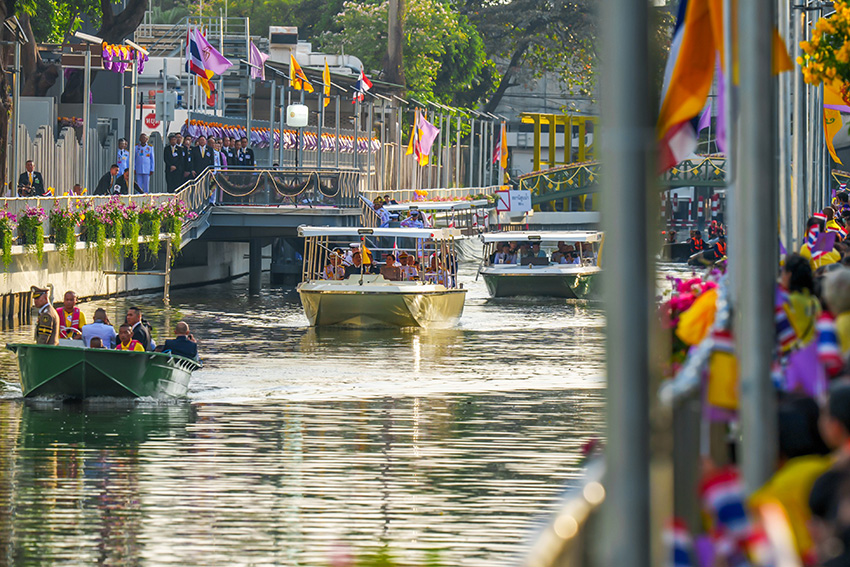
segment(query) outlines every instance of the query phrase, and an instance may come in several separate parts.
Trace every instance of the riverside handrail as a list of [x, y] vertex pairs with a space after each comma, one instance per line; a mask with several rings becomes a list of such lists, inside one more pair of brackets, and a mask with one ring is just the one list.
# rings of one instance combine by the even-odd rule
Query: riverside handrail
[[522, 562], [522, 567], [584, 567], [591, 564], [591, 559], [594, 553], [593, 545], [597, 542], [596, 524], [600, 507], [604, 501], [606, 493], [602, 481], [604, 473], [604, 462], [600, 457], [589, 463], [579, 484], [564, 494], [553, 517], [539, 530]]
[[418, 199], [428, 200], [453, 199], [460, 199], [471, 196], [482, 195], [492, 195], [497, 191], [506, 190], [510, 187], [503, 185], [488, 185], [490, 186], [470, 187], [438, 188], [428, 188], [423, 190], [427, 192], [427, 197], [421, 197], [416, 194], [417, 189], [387, 190], [364, 190], [360, 192], [363, 196], [371, 201], [378, 197], [382, 197], [389, 194], [396, 200], [400, 202], [414, 201]]

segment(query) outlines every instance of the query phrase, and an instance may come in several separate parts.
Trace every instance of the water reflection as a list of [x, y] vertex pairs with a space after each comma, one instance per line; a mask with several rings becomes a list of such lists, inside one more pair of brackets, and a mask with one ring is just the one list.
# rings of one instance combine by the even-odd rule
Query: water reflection
[[[259, 298], [247, 295], [247, 281], [172, 292], [173, 309], [165, 309], [157, 296], [109, 299], [82, 305], [86, 312], [103, 306], [113, 320], [122, 319], [128, 305], [141, 305], [160, 340], [169, 326], [185, 318], [200, 341], [205, 368], [194, 375], [188, 401], [167, 405], [143, 402], [76, 405], [22, 402], [12, 353], [0, 352], [0, 564], [29, 565], [81, 564], [126, 565], [327, 565], [336, 548], [373, 549], [384, 542], [400, 560], [420, 564], [428, 551], [440, 550], [444, 564], [504, 565], [520, 551], [528, 529], [569, 480], [579, 474], [580, 445], [602, 433], [604, 318], [596, 305], [566, 305], [563, 301], [490, 302], [482, 281], [474, 282], [474, 267], [463, 267], [460, 274], [470, 291], [462, 323], [455, 329], [404, 332], [309, 329], [292, 289], [266, 289]], [[4, 341], [29, 340], [30, 328], [2, 333]]]

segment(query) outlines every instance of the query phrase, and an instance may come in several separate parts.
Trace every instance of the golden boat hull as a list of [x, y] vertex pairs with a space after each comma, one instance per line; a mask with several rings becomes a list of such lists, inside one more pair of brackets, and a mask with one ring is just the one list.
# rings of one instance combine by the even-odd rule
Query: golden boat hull
[[299, 284], [298, 289], [305, 314], [311, 326], [318, 327], [329, 326], [352, 327], [448, 327], [456, 324], [463, 312], [466, 290], [460, 289], [446, 289], [443, 285], [425, 284], [418, 282], [387, 282], [382, 278], [373, 276], [363, 286], [349, 280], [343, 282], [312, 282]]

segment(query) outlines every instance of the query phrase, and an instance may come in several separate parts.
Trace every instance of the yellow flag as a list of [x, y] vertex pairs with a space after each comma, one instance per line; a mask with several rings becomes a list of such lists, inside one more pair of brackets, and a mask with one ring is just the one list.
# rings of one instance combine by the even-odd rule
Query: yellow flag
[[501, 137], [500, 160], [500, 167], [506, 170], [508, 159], [506, 129], [506, 124], [503, 122], [501, 126]]
[[323, 106], [327, 106], [330, 102], [331, 84], [330, 86], [331, 81], [329, 68], [326, 58], [325, 63], [323, 74], [323, 91], [324, 95], [323, 100]]
[[824, 130], [827, 148], [833, 160], [837, 163], [843, 165], [836, 153], [833, 143], [833, 138], [842, 129], [842, 120], [840, 111], [833, 109], [824, 108], [823, 110]]
[[295, 90], [304, 90], [309, 93], [314, 92], [314, 89], [300, 66], [297, 62], [292, 54], [290, 54], [291, 61], [290, 62], [290, 86]]
[[772, 74], [777, 75], [783, 72], [794, 70], [794, 66], [789, 55], [784, 41], [776, 27], [773, 30], [772, 46], [773, 50], [772, 59]]
[[405, 155], [414, 155], [414, 146], [418, 128], [418, 108], [415, 111], [413, 127], [412, 127], [409, 141], [407, 149]]

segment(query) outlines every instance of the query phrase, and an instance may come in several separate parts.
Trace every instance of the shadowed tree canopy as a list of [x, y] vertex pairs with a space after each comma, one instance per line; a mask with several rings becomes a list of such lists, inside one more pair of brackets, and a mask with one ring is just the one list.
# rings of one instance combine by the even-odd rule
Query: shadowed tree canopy
[[570, 0], [554, 2], [546, 0], [466, 0], [460, 11], [467, 15], [484, 39], [488, 55], [500, 62], [497, 66], [500, 71], [498, 86], [484, 107], [485, 113], [494, 111], [508, 88], [518, 86], [522, 81], [539, 77], [548, 72], [558, 73], [567, 90], [586, 94], [593, 89], [593, 72], [596, 61], [595, 38], [597, 34], [596, 2], [589, 0]]
[[[429, 100], [452, 105], [464, 105], [479, 99], [492, 87], [492, 83], [482, 82], [482, 77], [488, 77], [484, 70], [492, 66], [485, 53], [483, 40], [478, 32], [465, 16], [457, 13], [450, 4], [441, 0], [418, 0], [405, 2], [403, 20], [403, 64], [408, 96], [421, 100]], [[362, 61], [367, 72], [384, 69], [387, 58], [389, 1], [378, 2], [346, 2], [343, 10], [336, 18], [343, 29], [337, 33], [326, 32], [320, 40], [323, 51], [354, 54]]]
[[[269, 25], [288, 26], [297, 26], [299, 30], [299, 38], [309, 40], [317, 38], [324, 31], [338, 31], [342, 28], [334, 16], [343, 9], [344, 0], [281, 0], [267, 1], [243, 0], [211, 0], [203, 3], [203, 16], [218, 17], [226, 12], [229, 17], [250, 17], [251, 34], [267, 37]], [[199, 12], [195, 6], [195, 13]]]

